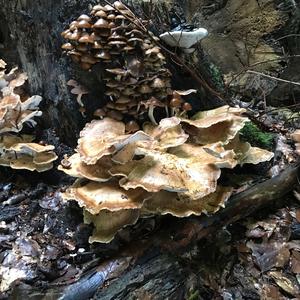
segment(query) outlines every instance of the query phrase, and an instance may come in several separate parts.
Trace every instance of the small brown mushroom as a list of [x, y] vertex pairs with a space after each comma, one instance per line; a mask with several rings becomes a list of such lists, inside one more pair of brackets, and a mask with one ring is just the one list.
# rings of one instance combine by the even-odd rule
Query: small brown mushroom
[[76, 46], [76, 50], [80, 51], [81, 52], [87, 52], [88, 50], [88, 48], [86, 44], [79, 44]]
[[72, 33], [73, 32], [71, 32], [66, 35], [66, 39], [67, 38], [71, 40], [76, 40], [76, 41], [80, 39], [81, 35], [81, 33], [77, 30]]
[[89, 70], [92, 66], [92, 65], [88, 63], [83, 63], [83, 61], [80, 65], [83, 70]]
[[166, 85], [164, 81], [158, 77], [157, 78], [156, 77], [152, 83], [151, 82], [151, 87], [161, 89], [159, 88], [164, 88]]
[[109, 117], [115, 120], [120, 121], [123, 119], [123, 114], [119, 112], [114, 110], [111, 110], [107, 112], [107, 117]]
[[92, 9], [95, 11], [103, 10], [106, 11], [106, 10], [102, 5], [98, 4], [99, 5], [95, 5]]
[[118, 10], [126, 10], [127, 8], [123, 3], [119, 1], [115, 1], [113, 4], [114, 7]]
[[68, 54], [72, 56], [80, 56], [78, 57], [82, 56], [82, 53], [74, 50], [71, 50], [71, 52], [70, 50]]
[[116, 16], [114, 15], [116, 14], [109, 14], [107, 17], [108, 20], [114, 20]]
[[81, 57], [81, 62], [90, 64], [94, 64], [97, 63], [97, 60], [90, 55], [86, 54]]
[[107, 14], [104, 10], [100, 10], [96, 12], [95, 11], [95, 16], [102, 18], [107, 18]]
[[100, 42], [98, 41], [102, 41], [103, 37], [100, 35], [94, 32], [93, 33], [92, 31], [91, 36], [94, 40], [95, 41]]
[[105, 60], [109, 60], [111, 59], [111, 55], [106, 51], [105, 50], [98, 52], [95, 56], [95, 58], [97, 58]]
[[165, 107], [166, 105], [154, 97], [151, 97], [149, 100], [145, 101], [142, 102], [142, 104], [146, 107], [144, 108], [148, 108], [148, 116], [152, 123], [156, 125], [157, 125], [157, 123], [154, 117], [154, 108], [157, 107]]
[[79, 22], [78, 21], [74, 21], [70, 23], [69, 29], [72, 31], [77, 29], [78, 27]]
[[61, 48], [65, 50], [73, 50], [74, 48], [72, 44], [70, 43], [67, 43], [63, 44]]
[[61, 34], [62, 37], [65, 38], [66, 38], [66, 35], [71, 32], [70, 31], [69, 29], [66, 30], [64, 30]]
[[83, 20], [89, 22], [91, 21], [91, 19], [88, 15], [84, 14], [83, 14], [76, 20], [80, 21]]
[[126, 132], [131, 133], [133, 133], [139, 130], [140, 128], [140, 127], [136, 121], [132, 120], [127, 123], [126, 124], [125, 128]]
[[109, 4], [108, 4], [104, 6], [104, 8], [107, 12], [111, 12], [115, 10], [113, 6]]
[[92, 43], [93, 45], [94, 41], [94, 40], [92, 36], [87, 33], [83, 34], [85, 35], [82, 35], [78, 41], [80, 43], [84, 43], [88, 44], [86, 43]]
[[93, 114], [93, 116], [97, 117], [102, 118], [106, 116], [106, 113], [104, 109], [98, 108], [100, 109], [95, 110]]
[[[123, 41], [117, 40], [113, 41], [115, 40], [108, 42], [108, 45], [113, 46], [115, 46], [119, 48], [122, 46], [126, 45], [127, 43]], [[118, 53], [119, 55], [119, 52]]]
[[106, 69], [106, 71], [115, 75], [122, 75], [122, 76], [127, 74], [127, 71], [123, 69], [119, 68], [116, 68], [112, 69]]
[[87, 21], [86, 20], [83, 20], [79, 21], [77, 26], [75, 27], [85, 29], [91, 28], [91, 24]]
[[138, 91], [142, 94], [148, 94], [152, 92], [153, 91], [151, 87], [149, 85], [145, 84], [141, 85], [138, 89]]
[[179, 98], [174, 98], [176, 97], [172, 98], [169, 105], [171, 105], [169, 106], [173, 108], [180, 107], [181, 107], [182, 102], [184, 102]]
[[131, 99], [127, 97], [123, 96], [122, 96], [116, 100], [116, 103], [121, 104], [127, 104], [131, 102]]
[[182, 109], [185, 111], [191, 111], [193, 109], [190, 103], [186, 102], [184, 104], [183, 102]]
[[93, 26], [93, 28], [100, 29], [104, 29], [102, 28], [106, 29], [109, 28], [109, 23], [105, 20], [102, 18], [100, 18]]

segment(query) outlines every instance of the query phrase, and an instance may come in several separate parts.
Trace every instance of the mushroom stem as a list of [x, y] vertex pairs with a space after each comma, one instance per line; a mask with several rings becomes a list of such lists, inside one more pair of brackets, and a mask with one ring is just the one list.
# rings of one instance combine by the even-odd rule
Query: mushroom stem
[[150, 105], [149, 108], [148, 112], [148, 116], [151, 121], [154, 125], [158, 125], [154, 117], [154, 105]]
[[169, 112], [167, 104], [165, 107], [166, 115], [166, 117], [169, 118]]
[[176, 114], [176, 109], [177, 108], [173, 107], [171, 109], [171, 116], [175, 116]]

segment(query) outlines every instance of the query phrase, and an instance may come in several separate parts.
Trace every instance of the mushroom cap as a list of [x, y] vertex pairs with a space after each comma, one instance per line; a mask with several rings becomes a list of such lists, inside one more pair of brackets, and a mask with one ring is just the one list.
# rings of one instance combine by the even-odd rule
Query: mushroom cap
[[99, 11], [95, 12], [95, 16], [102, 18], [107, 18], [107, 13], [103, 10], [97, 10]]
[[119, 1], [115, 1], [113, 4], [114, 7], [119, 10], [124, 10], [128, 9], [123, 3]]
[[147, 84], [142, 84], [142, 85], [138, 87], [138, 92], [140, 92], [142, 94], [147, 94], [152, 92], [153, 91], [151, 87]]
[[110, 13], [107, 17], [108, 20], [114, 20], [116, 16], [116, 15], [112, 13], [111, 15]]
[[98, 242], [104, 243], [108, 243], [113, 240], [114, 237], [117, 233], [120, 230], [124, 227], [135, 224], [140, 216], [140, 213], [138, 209], [128, 209], [126, 210], [121, 210], [116, 212], [112, 212], [105, 210], [101, 211], [98, 215], [91, 215], [88, 211], [84, 210], [84, 222], [87, 224], [94, 223], [94, 228], [93, 235], [89, 239], [89, 243]]
[[86, 54], [81, 57], [81, 62], [84, 63], [93, 64], [97, 63], [97, 60], [95, 58], [88, 54]]
[[109, 38], [107, 39], [110, 40], [119, 40], [126, 41], [126, 38], [124, 36], [120, 35], [116, 32], [113, 32]]
[[80, 51], [81, 52], [87, 52], [88, 50], [88, 48], [86, 44], [79, 44], [76, 46], [76, 50]]
[[71, 186], [63, 196], [64, 200], [76, 200], [81, 207], [83, 207], [92, 214], [95, 215], [99, 213], [103, 210], [115, 211], [119, 211], [125, 209], [134, 209], [141, 208], [144, 200], [150, 197], [150, 194], [144, 190], [140, 188], [127, 191], [119, 187], [113, 182], [89, 182], [85, 184], [80, 180]]
[[70, 34], [67, 34], [66, 37], [67, 38], [71, 40], [76, 40], [76, 41], [80, 39], [81, 35], [81, 33], [77, 30], [72, 33], [71, 31]]
[[182, 199], [178, 198], [176, 194], [170, 192], [162, 191], [153, 195], [153, 197], [145, 201], [142, 210], [143, 213], [152, 214], [170, 214], [177, 217], [187, 217], [191, 215], [200, 215], [204, 213], [214, 213], [220, 209], [229, 198], [232, 193], [232, 188], [218, 186], [216, 191], [202, 198], [196, 200]]
[[93, 45], [94, 41], [94, 40], [92, 36], [87, 33], [84, 34], [79, 38], [78, 42], [81, 43], [92, 43]]
[[[128, 44], [124, 41], [118, 40], [113, 40], [109, 42], [108, 41], [108, 45], [115, 46], [113, 45], [118, 46], [122, 46]], [[119, 54], [119, 53], [120, 52], [116, 53]]]
[[78, 23], [78, 21], [74, 21], [70, 23], [69, 29], [72, 31], [78, 28], [79, 21]]
[[76, 56], [82, 56], [82, 53], [78, 51], [72, 50], [68, 52], [69, 55]]
[[185, 111], [191, 111], [193, 109], [191, 104], [187, 102], [186, 102], [182, 104], [182, 109]]
[[82, 16], [79, 16], [77, 20], [79, 21], [83, 20], [89, 22], [91, 21], [91, 19], [88, 15], [84, 14], [80, 15]]
[[97, 58], [99, 58], [105, 60], [110, 60], [111, 58], [111, 56], [109, 52], [104, 50], [103, 51], [99, 51], [95, 56]]
[[151, 87], [156, 88], [164, 88], [166, 85], [164, 81], [165, 80], [163, 80], [158, 77], [156, 78], [155, 78], [151, 84]]
[[125, 135], [125, 124], [110, 118], [105, 118], [101, 120], [95, 120], [90, 123], [88, 123], [80, 133], [80, 138], [78, 141], [78, 149], [77, 149], [80, 154], [82, 161], [88, 164], [94, 164], [101, 158], [106, 155], [111, 154], [115, 152], [114, 146], [118, 141], [118, 137]]
[[61, 36], [65, 38], [65, 37], [69, 32], [70, 34], [70, 30], [68, 29], [66, 30], [64, 30], [61, 34]]
[[96, 110], [95, 110], [93, 114], [93, 116], [100, 117], [105, 117], [106, 115], [106, 111], [104, 109], [100, 108]]
[[152, 48], [151, 48], [147, 50], [146, 49], [145, 55], [150, 55], [155, 54], [156, 56], [159, 52], [160, 54], [161, 49], [157, 46], [156, 46]]
[[100, 29], [105, 28], [103, 29], [107, 29], [109, 28], [109, 24], [105, 19], [101, 18], [100, 19], [99, 18], [93, 26], [93, 28]]
[[110, 173], [114, 176], [120, 176], [125, 177], [120, 180], [120, 186], [126, 189], [141, 187], [149, 192], [156, 192], [163, 190], [180, 193], [182, 197], [188, 198], [194, 200], [201, 198], [215, 191], [217, 186], [217, 181], [221, 174], [221, 170], [212, 164], [207, 164], [200, 159], [194, 157], [188, 158], [180, 158], [175, 155], [160, 151], [150, 150], [143, 148], [138, 148], [138, 153], [146, 156], [140, 160], [133, 160], [123, 165], [115, 165], [110, 169]]
[[165, 107], [165, 104], [160, 101], [156, 98], [155, 97], [151, 97], [151, 98], [145, 101], [141, 101], [141, 104], [145, 106], [145, 108], [149, 108], [150, 106], [161, 107]]
[[128, 97], [122, 95], [122, 96], [117, 99], [116, 102], [118, 104], [127, 104], [131, 102], [132, 100]]
[[65, 50], [73, 50], [74, 48], [74, 46], [70, 43], [66, 43], [62, 45], [61, 48]]
[[136, 121], [132, 120], [128, 122], [128, 124], [127, 122], [125, 126], [126, 132], [131, 133], [133, 133], [139, 130], [140, 128], [140, 127]]
[[92, 9], [96, 11], [101, 10], [107, 11], [106, 10], [102, 5], [98, 4], [94, 6], [93, 7]]
[[115, 11], [115, 9], [112, 5], [108, 4], [107, 3], [104, 7], [104, 9], [108, 12]]
[[104, 69], [108, 72], [116, 75], [126, 75], [127, 73], [127, 71], [123, 69], [119, 68], [115, 68], [113, 69]]
[[181, 105], [183, 101], [179, 98], [172, 98], [169, 105], [171, 106], [169, 107], [181, 107]]
[[87, 70], [91, 69], [92, 65], [92, 64], [82, 62], [81, 64], [80, 62], [80, 66], [83, 70]]
[[123, 119], [123, 114], [119, 112], [114, 110], [111, 110], [107, 112], [107, 117], [109, 117], [115, 120], [120, 121]]
[[87, 21], [86, 20], [82, 20], [78, 22], [77, 28], [84, 28], [86, 29], [91, 28], [92, 25]]
[[202, 39], [208, 35], [208, 31], [204, 28], [199, 28], [195, 30], [187, 32], [185, 31], [175, 31], [169, 32], [169, 31], [164, 33], [159, 36], [162, 40], [170, 46], [175, 47], [186, 48], [190, 48]]

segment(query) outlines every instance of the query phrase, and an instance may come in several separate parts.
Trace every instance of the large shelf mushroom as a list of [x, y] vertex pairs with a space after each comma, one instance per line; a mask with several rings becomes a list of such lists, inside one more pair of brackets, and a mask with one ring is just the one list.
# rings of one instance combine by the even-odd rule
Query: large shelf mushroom
[[[65, 200], [76, 200], [84, 210], [84, 219], [86, 223], [93, 223], [95, 227], [94, 233], [90, 238], [90, 242], [110, 242], [118, 231], [124, 227], [135, 223], [138, 218], [158, 214], [171, 214], [178, 217], [183, 217], [205, 213], [213, 213], [222, 207], [232, 192], [232, 188], [220, 186], [218, 181], [223, 168], [233, 168], [238, 164], [250, 163], [254, 164], [269, 160], [273, 157], [273, 153], [255, 147], [251, 147], [249, 143], [243, 143], [238, 140], [239, 131], [248, 119], [243, 116], [244, 109], [234, 108], [224, 106], [216, 109], [196, 114], [191, 120], [181, 117], [164, 118], [156, 125], [149, 123], [144, 123], [144, 129], [131, 134], [125, 132], [125, 126], [123, 122], [107, 118], [100, 120], [95, 120], [86, 126], [81, 133], [76, 153], [60, 166], [60, 170], [79, 179], [62, 195]], [[211, 133], [217, 128], [220, 132], [217, 140]]]

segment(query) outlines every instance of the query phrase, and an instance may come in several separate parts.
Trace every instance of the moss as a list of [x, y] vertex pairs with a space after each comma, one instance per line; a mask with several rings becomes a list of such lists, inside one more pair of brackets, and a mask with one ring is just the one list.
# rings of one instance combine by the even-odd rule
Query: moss
[[194, 291], [192, 291], [190, 295], [189, 295], [187, 299], [190, 300], [198, 300], [200, 295], [198, 290]]
[[264, 132], [258, 128], [255, 124], [251, 122], [247, 122], [243, 129], [240, 132], [241, 140], [249, 142], [252, 146], [257, 146], [262, 148], [271, 149], [273, 148], [274, 142], [275, 134], [266, 132]]
[[224, 84], [223, 80], [222, 73], [219, 68], [215, 65], [211, 63], [208, 66], [209, 71], [211, 76], [211, 78], [217, 88], [221, 90], [224, 88]]

